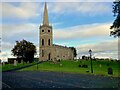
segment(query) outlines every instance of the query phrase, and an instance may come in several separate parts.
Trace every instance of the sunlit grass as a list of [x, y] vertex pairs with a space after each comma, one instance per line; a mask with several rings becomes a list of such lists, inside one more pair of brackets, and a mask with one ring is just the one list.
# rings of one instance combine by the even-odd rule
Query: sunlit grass
[[2, 69], [0, 70], [5, 71], [13, 69], [18, 68], [29, 65], [36, 63], [37, 62], [32, 62], [34, 63], [17, 63], [17, 66], [14, 66], [14, 64], [6, 64], [0, 67], [2, 67]]
[[[59, 72], [74, 73], [87, 74], [91, 74], [90, 61], [88, 60], [89, 61], [84, 60], [78, 61], [68, 60], [64, 60], [55, 64], [51, 62], [45, 62], [41, 64], [38, 64], [38, 68], [37, 70], [37, 65], [32, 66], [27, 68], [22, 69], [19, 71], [42, 71], [40, 70], [45, 71], [52, 71]], [[117, 77], [119, 76], [118, 71], [119, 68], [120, 70], [119, 64], [120, 64], [119, 62], [104, 60], [106, 61], [101, 60], [103, 61], [98, 60], [100, 61], [93, 61], [93, 72], [94, 72], [93, 74], [99, 75], [112, 76]], [[109, 67], [113, 69], [113, 75], [108, 75], [108, 69]], [[79, 63], [81, 65], [88, 65], [88, 68], [78, 67]], [[85, 72], [88, 71], [90, 72]]]

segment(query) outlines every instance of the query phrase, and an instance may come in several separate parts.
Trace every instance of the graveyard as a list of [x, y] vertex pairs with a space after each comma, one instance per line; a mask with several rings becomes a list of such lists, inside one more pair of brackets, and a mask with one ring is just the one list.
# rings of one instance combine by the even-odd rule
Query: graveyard
[[7, 64], [3, 64], [2, 67], [2, 71], [6, 71], [19, 68], [22, 67], [23, 67], [34, 64], [37, 62], [29, 63], [25, 63], [21, 62], [23, 63], [19, 63]]
[[[55, 72], [69, 73], [78, 74], [92, 74], [97, 75], [108, 76], [119, 77], [119, 73], [118, 71], [120, 68], [119, 63], [120, 65], [120, 62], [115, 61], [103, 60], [96, 60], [92, 62], [93, 64], [93, 73], [91, 73], [90, 62], [90, 60], [63, 60], [61, 61], [56, 63], [50, 62], [50, 61], [35, 65], [27, 68], [21, 69], [18, 71], [47, 71], [52, 72], [50, 71]], [[112, 69], [112, 72], [111, 70], [109, 71], [108, 69]]]

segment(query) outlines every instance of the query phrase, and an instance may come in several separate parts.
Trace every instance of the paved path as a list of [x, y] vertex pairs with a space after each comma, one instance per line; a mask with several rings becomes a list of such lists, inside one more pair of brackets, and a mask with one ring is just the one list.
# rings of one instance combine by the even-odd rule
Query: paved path
[[48, 72], [38, 71], [40, 72], [36, 71], [31, 72], [29, 71], [22, 71], [18, 72], [20, 71], [16, 72], [18, 71], [14, 72], [3, 72], [2, 76], [2, 80], [3, 90], [5, 89], [3, 88], [11, 88], [9, 89], [18, 88], [118, 88], [118, 80], [120, 80], [120, 78], [114, 78], [102, 76], [91, 75], [75, 74], [60, 73], [54, 72]]

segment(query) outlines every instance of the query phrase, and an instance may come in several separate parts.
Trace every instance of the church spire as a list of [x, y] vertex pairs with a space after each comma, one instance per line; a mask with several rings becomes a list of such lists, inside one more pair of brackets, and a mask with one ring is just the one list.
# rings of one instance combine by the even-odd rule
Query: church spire
[[43, 25], [49, 25], [48, 16], [47, 5], [45, 1], [44, 12], [44, 16], [43, 21]]

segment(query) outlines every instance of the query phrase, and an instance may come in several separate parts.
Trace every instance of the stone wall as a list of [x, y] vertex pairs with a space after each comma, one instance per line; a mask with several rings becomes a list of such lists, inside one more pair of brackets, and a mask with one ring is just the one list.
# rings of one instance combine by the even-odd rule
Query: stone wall
[[55, 53], [54, 57], [56, 61], [57, 60], [70, 60], [74, 58], [74, 54], [73, 56], [74, 53], [72, 49], [68, 47], [64, 46], [57, 45], [53, 44], [53, 50]]

